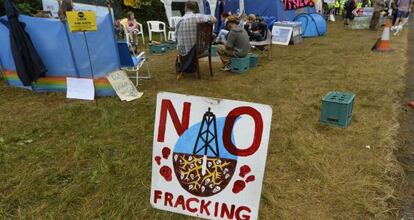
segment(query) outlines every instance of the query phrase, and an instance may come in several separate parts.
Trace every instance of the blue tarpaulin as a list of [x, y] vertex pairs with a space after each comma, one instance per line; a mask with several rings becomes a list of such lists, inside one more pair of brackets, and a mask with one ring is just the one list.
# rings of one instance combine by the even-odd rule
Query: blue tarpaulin
[[[246, 14], [254, 14], [265, 17], [274, 17], [276, 21], [293, 21], [297, 14], [306, 13], [311, 13], [315, 12], [315, 7], [306, 7], [301, 9], [295, 10], [285, 10], [284, 8], [283, 1], [277, 0], [244, 0], [245, 6], [245, 10]], [[225, 0], [224, 11], [230, 11], [235, 14], [239, 8], [239, 0]]]
[[[48, 70], [45, 77], [75, 77], [78, 75], [82, 78], [92, 78], [85, 39], [82, 33], [71, 33], [66, 30], [66, 24], [56, 19], [37, 18], [26, 16], [20, 16], [18, 19], [26, 24], [26, 30], [32, 39], [34, 45], [45, 64]], [[106, 74], [120, 69], [119, 55], [117, 50], [111, 17], [109, 16], [97, 17], [98, 31], [94, 32], [85, 32], [89, 45], [92, 64], [95, 79], [105, 77]], [[0, 63], [5, 70], [12, 71], [16, 70], [10, 47], [8, 28], [1, 21], [0, 26]], [[18, 87], [18, 82], [14, 82], [10, 81], [9, 83]], [[8, 19], [2, 16], [3, 21]], [[103, 95], [113, 95], [108, 93]]]

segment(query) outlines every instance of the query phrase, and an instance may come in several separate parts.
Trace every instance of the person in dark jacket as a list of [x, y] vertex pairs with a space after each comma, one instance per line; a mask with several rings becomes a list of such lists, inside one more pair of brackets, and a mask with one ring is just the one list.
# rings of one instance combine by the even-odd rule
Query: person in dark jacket
[[349, 25], [350, 20], [353, 20], [354, 17], [353, 10], [357, 9], [356, 8], [356, 1], [354, 0], [347, 0], [345, 4], [345, 10], [346, 12], [344, 22], [345, 25]]
[[227, 19], [227, 26], [230, 31], [227, 39], [224, 43], [224, 45], [219, 45], [218, 50], [221, 59], [224, 66], [223, 66], [222, 70], [227, 71], [231, 70], [230, 64], [231, 58], [239, 57], [238, 58], [246, 57], [250, 51], [250, 46], [249, 37], [245, 29], [240, 26], [236, 17], [230, 15]]
[[264, 19], [260, 17], [256, 17], [255, 15], [249, 15], [249, 16], [248, 20], [244, 28], [247, 32], [251, 41], [262, 41], [266, 39], [267, 33], [267, 25], [264, 20]]

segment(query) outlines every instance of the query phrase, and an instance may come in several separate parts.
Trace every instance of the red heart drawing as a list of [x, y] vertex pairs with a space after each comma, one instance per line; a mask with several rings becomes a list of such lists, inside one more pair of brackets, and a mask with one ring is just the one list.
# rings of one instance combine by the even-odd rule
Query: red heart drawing
[[170, 155], [171, 151], [168, 147], [164, 147], [162, 150], [162, 154], [164, 159], [168, 159], [169, 155]]
[[252, 182], [255, 181], [255, 177], [256, 176], [252, 175], [250, 176], [246, 179], [246, 183]]
[[160, 173], [168, 183], [169, 182], [172, 180], [172, 172], [171, 168], [167, 166], [163, 166], [160, 170]]
[[244, 189], [246, 185], [244, 181], [240, 180], [238, 180], [234, 183], [232, 191], [236, 194], [240, 192]]
[[161, 157], [160, 156], [156, 156], [155, 159], [155, 160], [157, 164], [157, 165], [161, 165]]
[[242, 165], [244, 166], [240, 167], [240, 177], [244, 178], [247, 174], [251, 172], [251, 170], [249, 166], [247, 165]]

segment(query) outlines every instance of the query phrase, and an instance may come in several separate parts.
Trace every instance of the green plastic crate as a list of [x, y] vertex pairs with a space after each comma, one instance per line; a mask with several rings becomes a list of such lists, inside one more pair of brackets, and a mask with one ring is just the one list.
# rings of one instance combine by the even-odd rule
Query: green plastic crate
[[216, 45], [212, 45], [211, 48], [211, 56], [213, 57], [217, 57], [218, 55], [218, 46]]
[[251, 53], [249, 54], [250, 60], [250, 68], [256, 67], [258, 63], [258, 55], [256, 54]]
[[231, 61], [231, 71], [235, 73], [242, 73], [248, 71], [250, 67], [250, 56], [245, 56], [247, 57], [239, 58], [232, 58]]
[[150, 52], [154, 54], [158, 54], [165, 53], [168, 51], [168, 46], [165, 44], [160, 44], [158, 45], [150, 45]]
[[177, 46], [177, 43], [174, 41], [168, 41], [164, 44], [167, 46], [168, 50], [175, 50]]
[[355, 98], [355, 94], [351, 93], [343, 92], [329, 92], [322, 100], [322, 109], [320, 121], [322, 124], [329, 125], [327, 124], [345, 128], [350, 124], [352, 120], [353, 106]]

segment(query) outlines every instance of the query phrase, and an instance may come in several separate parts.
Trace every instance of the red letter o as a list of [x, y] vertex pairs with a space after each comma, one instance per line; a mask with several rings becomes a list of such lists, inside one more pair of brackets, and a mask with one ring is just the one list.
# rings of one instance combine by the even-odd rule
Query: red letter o
[[[245, 106], [236, 108], [229, 113], [226, 119], [223, 134], [223, 143], [225, 147], [230, 153], [234, 155], [246, 157], [254, 154], [258, 150], [261, 143], [263, 128], [263, 120], [260, 112], [251, 107]], [[249, 148], [245, 149], [240, 149], [235, 146], [232, 141], [231, 138], [232, 131], [237, 118], [243, 114], [249, 115], [253, 118], [255, 125], [255, 129], [253, 143]]]

